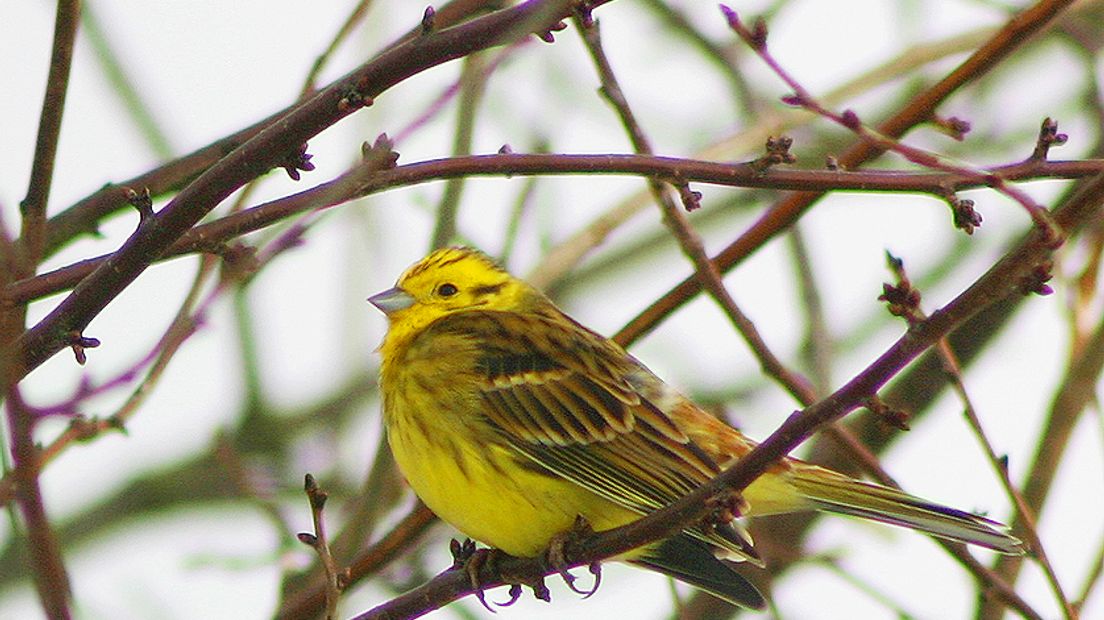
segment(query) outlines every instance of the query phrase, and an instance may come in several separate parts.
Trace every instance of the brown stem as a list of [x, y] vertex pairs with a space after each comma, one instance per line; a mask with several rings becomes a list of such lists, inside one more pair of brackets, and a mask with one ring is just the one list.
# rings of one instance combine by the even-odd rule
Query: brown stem
[[[988, 41], [942, 80], [917, 96], [904, 108], [876, 128], [880, 134], [897, 139], [911, 128], [930, 119], [938, 106], [961, 87], [980, 78], [1037, 33], [1053, 22], [1060, 12], [1072, 4], [1072, 0], [1044, 0], [1015, 16]], [[714, 257], [713, 261], [722, 272], [726, 272], [800, 218], [806, 210], [822, 197], [823, 193], [801, 192], [787, 196], [777, 203], [752, 227]], [[646, 309], [616, 335], [615, 339], [624, 346], [640, 338], [701, 290], [700, 282], [693, 276], [684, 280]], [[884, 151], [861, 139], [837, 159], [844, 169], [854, 169], [875, 158]]]
[[[960, 295], [925, 319], [913, 323], [902, 337], [864, 370], [830, 396], [790, 417], [773, 433], [750, 453], [709, 483], [664, 508], [625, 526], [601, 532], [580, 544], [581, 553], [567, 562], [571, 566], [585, 565], [604, 558], [612, 557], [669, 535], [703, 516], [710, 498], [742, 489], [820, 428], [862, 405], [893, 376], [924, 351], [981, 310], [1012, 295], [1023, 294], [1019, 286], [1053, 250], [1050, 239], [1035, 231]], [[462, 571], [446, 571], [423, 586], [363, 614], [356, 616], [357, 620], [416, 617], [472, 592], [469, 577]], [[1103, 174], [1087, 184], [1054, 215], [1060, 225], [1067, 226], [1086, 217], [1099, 207], [1104, 191]], [[499, 574], [522, 575], [542, 575], [548, 572], [539, 558], [504, 558], [497, 566]], [[502, 584], [493, 575], [480, 575], [484, 588]]]
[[71, 594], [69, 578], [62, 559], [61, 550], [48, 518], [43, 502], [39, 482], [40, 463], [38, 449], [33, 439], [34, 413], [23, 402], [18, 386], [12, 386], [7, 393], [7, 413], [12, 435], [13, 474], [16, 490], [16, 496], [23, 518], [33, 580], [46, 615], [51, 620], [67, 619], [71, 616], [69, 607]]
[[20, 205], [22, 214], [23, 271], [30, 275], [42, 256], [46, 235], [46, 219], [45, 214], [53, 178], [54, 165], [68, 85], [77, 28], [80, 18], [81, 5], [80, 0], [64, 0], [57, 3], [53, 47], [28, 190]]
[[[616, 154], [595, 155], [503, 153], [432, 160], [377, 171], [355, 187], [346, 186], [342, 191], [334, 191], [336, 186], [345, 184], [345, 175], [304, 191], [241, 211], [189, 230], [162, 253], [158, 260], [201, 251], [209, 251], [238, 236], [255, 231], [296, 214], [332, 206], [374, 193], [427, 181], [477, 175], [504, 177], [561, 174], [630, 174], [665, 180], [679, 178], [685, 182], [697, 182], [736, 187], [768, 187], [774, 189], [854, 190], [896, 192], [909, 191], [941, 195], [946, 188], [966, 189], [978, 186], [970, 178], [952, 174], [899, 171], [840, 171], [771, 169], [764, 173], [746, 164], [721, 163], [656, 156]], [[0, 298], [11, 304], [27, 302], [74, 287], [113, 255], [103, 255], [78, 262], [44, 274], [14, 282], [4, 288]], [[993, 168], [1005, 179], [1021, 181], [1044, 178], [1074, 179], [1092, 176], [1104, 171], [1104, 160], [1021, 162]]]
[[63, 334], [78, 333], [141, 273], [193, 225], [241, 185], [286, 161], [300, 151], [307, 140], [351, 113], [356, 107], [348, 104], [349, 100], [369, 101], [396, 84], [431, 67], [489, 47], [508, 43], [534, 32], [546, 32], [568, 13], [568, 1], [542, 2], [534, 0], [446, 30], [430, 33], [390, 50], [342, 78], [234, 150], [179, 193], [165, 208], [141, 225], [114, 254], [81, 283], [41, 321], [3, 352], [14, 367], [8, 369], [8, 381], [15, 382], [64, 347]]
[[[1056, 391], [1045, 426], [1041, 431], [1033, 460], [1027, 472], [1022, 489], [1022, 495], [1027, 508], [1026, 514], [1038, 515], [1045, 503], [1073, 429], [1086, 407], [1096, 399], [1096, 386], [1104, 365], [1104, 322], [1102, 322], [1076, 357], [1070, 363], [1065, 379]], [[994, 570], [1010, 582], [1015, 583], [1023, 564], [1023, 558], [1002, 558], [997, 559]], [[986, 620], [999, 617], [999, 613], [985, 601], [978, 609], [977, 618]], [[1014, 532], [1023, 530], [1025, 524], [1021, 516], [1017, 515], [1011, 526]]]
[[[346, 569], [349, 587], [354, 584], [376, 573], [382, 568], [409, 551], [411, 546], [436, 520], [435, 515], [419, 501], [412, 511], [386, 535], [360, 554]], [[326, 583], [318, 582], [285, 601], [276, 615], [276, 620], [289, 620], [316, 616], [326, 603]]]

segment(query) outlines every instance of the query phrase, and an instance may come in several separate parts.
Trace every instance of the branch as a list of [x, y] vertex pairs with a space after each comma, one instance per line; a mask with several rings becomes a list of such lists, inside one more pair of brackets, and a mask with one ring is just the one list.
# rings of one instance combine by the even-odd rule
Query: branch
[[[1072, 0], [1044, 0], [1016, 15], [990, 39], [941, 81], [917, 96], [902, 110], [877, 127], [879, 134], [898, 139], [910, 129], [930, 119], [939, 105], [963, 86], [982, 77], [1037, 33], [1053, 22], [1060, 12], [1072, 4]], [[782, 231], [787, 229], [825, 194], [804, 192], [788, 196], [777, 203], [753, 226], [712, 259], [722, 272], [726, 272]], [[614, 339], [624, 346], [642, 337], [666, 317], [691, 299], [702, 289], [695, 275], [684, 280], [646, 309], [617, 334]], [[861, 139], [837, 159], [841, 168], [855, 169], [885, 152]]]
[[[258, 230], [296, 214], [324, 208], [387, 190], [430, 181], [469, 176], [491, 176], [514, 177], [544, 175], [595, 174], [637, 175], [664, 181], [698, 182], [723, 186], [830, 191], [919, 192], [943, 197], [948, 187], [958, 190], [980, 187], [976, 177], [938, 172], [761, 169], [748, 163], [722, 163], [669, 157], [619, 154], [578, 155], [574, 154], [498, 154], [429, 160], [374, 172], [355, 187], [347, 183], [349, 173], [310, 189], [246, 209], [192, 229], [175, 241], [157, 260], [193, 253], [213, 250], [235, 237]], [[72, 288], [114, 255], [104, 255], [84, 260], [44, 274], [14, 282], [3, 289], [0, 298], [7, 303], [23, 303]], [[1104, 172], [1104, 159], [1075, 161], [1024, 161], [991, 169], [1007, 180], [1060, 179], [1086, 178]]]
[[77, 28], [80, 18], [81, 4], [79, 0], [66, 0], [57, 3], [53, 47], [28, 190], [20, 205], [23, 218], [21, 238], [24, 252], [22, 269], [27, 273], [32, 273], [42, 255], [46, 234], [46, 219], [45, 214], [53, 177], [54, 165], [68, 85]]
[[[433, 524], [437, 522], [436, 517], [426, 506], [419, 501], [410, 512], [387, 534], [359, 555], [342, 573], [346, 580], [346, 587], [350, 587], [356, 583], [374, 574], [398, 558], [410, 552], [412, 544]], [[297, 593], [283, 604], [276, 615], [276, 620], [289, 620], [315, 616], [324, 608], [326, 601], [327, 583], [319, 582]]]
[[516, 7], [503, 10], [460, 26], [426, 34], [388, 51], [345, 76], [231, 152], [177, 195], [164, 209], [139, 226], [118, 251], [105, 261], [47, 316], [2, 353], [11, 363], [6, 380], [16, 382], [64, 346], [63, 334], [80, 333], [97, 314], [182, 235], [241, 185], [273, 168], [303, 163], [296, 159], [307, 140], [402, 81], [425, 70], [482, 49], [512, 42], [533, 32], [546, 33], [569, 13], [567, 0], [545, 1], [531, 0]]
[[[121, 182], [109, 184], [49, 219], [47, 227], [46, 256], [51, 255], [80, 234], [96, 234], [99, 220], [127, 207], [121, 192], [122, 188], [149, 188], [154, 197], [178, 191], [235, 149], [291, 112], [301, 100], [250, 126], [148, 172]], [[450, 27], [469, 19], [474, 15], [487, 13], [502, 6], [499, 0], [452, 0], [436, 8], [435, 21], [439, 29]], [[389, 50], [415, 38], [420, 31], [420, 24], [384, 48]]]
[[[798, 413], [794, 413], [773, 433], [746, 456], [710, 482], [666, 507], [625, 526], [600, 532], [579, 542], [577, 556], [566, 558], [566, 567], [577, 567], [619, 555], [672, 534], [703, 517], [712, 498], [740, 491], [824, 425], [835, 421], [869, 400], [893, 376], [924, 351], [983, 309], [1013, 295], [1024, 294], [1024, 283], [1030, 283], [1037, 268], [1053, 252], [1052, 241], [1035, 229], [1026, 238], [964, 292], [925, 319], [916, 321], [889, 349], [849, 382], [828, 397]], [[417, 617], [473, 592], [468, 576], [462, 571], [445, 571], [426, 584], [381, 606], [357, 616], [356, 620]], [[1088, 184], [1053, 215], [1060, 225], [1079, 220], [1096, 210], [1104, 196], [1104, 174]], [[497, 564], [496, 576], [480, 572], [481, 583], [487, 588], [505, 584], [499, 574], [528, 577], [553, 574], [539, 558], [505, 558]]]

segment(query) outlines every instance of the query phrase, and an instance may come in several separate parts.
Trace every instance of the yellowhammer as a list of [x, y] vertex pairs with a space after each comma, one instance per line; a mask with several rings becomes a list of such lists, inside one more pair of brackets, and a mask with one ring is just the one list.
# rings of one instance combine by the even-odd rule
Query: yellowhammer
[[[466, 247], [437, 250], [407, 270], [393, 288], [369, 298], [389, 318], [389, 329], [380, 349], [384, 420], [394, 457], [415, 492], [438, 516], [472, 538], [518, 557], [542, 553], [554, 536], [570, 529], [579, 514], [597, 531], [620, 526], [668, 504], [704, 483], [751, 450], [755, 443], [694, 405], [615, 343], [577, 323], [531, 285], [510, 275], [484, 254]], [[1022, 553], [1021, 543], [996, 522], [789, 458], [752, 483], [743, 494], [749, 516], [818, 509], [872, 519], [1011, 554]], [[747, 535], [734, 522], [727, 527], [686, 529], [681, 535], [633, 552], [624, 560], [667, 574], [739, 605], [762, 607], [762, 595], [717, 557], [761, 563]]]

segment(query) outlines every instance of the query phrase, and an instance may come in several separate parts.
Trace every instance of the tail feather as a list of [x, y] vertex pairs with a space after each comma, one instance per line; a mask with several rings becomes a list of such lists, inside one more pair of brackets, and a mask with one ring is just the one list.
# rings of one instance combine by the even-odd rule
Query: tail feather
[[852, 479], [819, 467], [809, 466], [794, 469], [793, 483], [796, 489], [819, 509], [836, 513], [855, 516], [908, 528], [953, 541], [981, 546], [1004, 554], [1019, 555], [1025, 553], [1022, 542], [1008, 533], [1002, 524], [974, 514], [940, 505], [891, 488]]
[[728, 564], [716, 558], [713, 552], [704, 544], [684, 534], [666, 540], [656, 546], [649, 549], [640, 557], [634, 559], [630, 562], [674, 578], [701, 589], [734, 605], [755, 609], [764, 609], [765, 601], [761, 593], [748, 581]]

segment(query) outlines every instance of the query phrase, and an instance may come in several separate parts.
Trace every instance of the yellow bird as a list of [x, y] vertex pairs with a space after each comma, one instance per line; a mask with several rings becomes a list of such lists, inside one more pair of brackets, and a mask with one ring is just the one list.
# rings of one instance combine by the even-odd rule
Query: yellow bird
[[[579, 515], [598, 531], [629, 523], [686, 495], [749, 452], [755, 443], [696, 406], [614, 342], [586, 328], [561, 311], [539, 290], [510, 274], [481, 252], [467, 248], [446, 248], [432, 253], [401, 275], [396, 286], [369, 298], [389, 319], [389, 329], [380, 348], [383, 415], [390, 445], [397, 463], [415, 492], [438, 516], [469, 537], [515, 556], [534, 556], [545, 550], [553, 537], [570, 529]], [[755, 516], [817, 509], [881, 521], [1008, 554], [1023, 553], [1022, 545], [996, 522], [788, 457], [745, 489], [746, 515]], [[621, 559], [667, 574], [736, 604], [757, 608], [765, 604], [758, 591], [718, 558], [762, 564], [745, 532], [734, 522], [727, 527], [687, 529], [680, 535], [633, 552]]]

